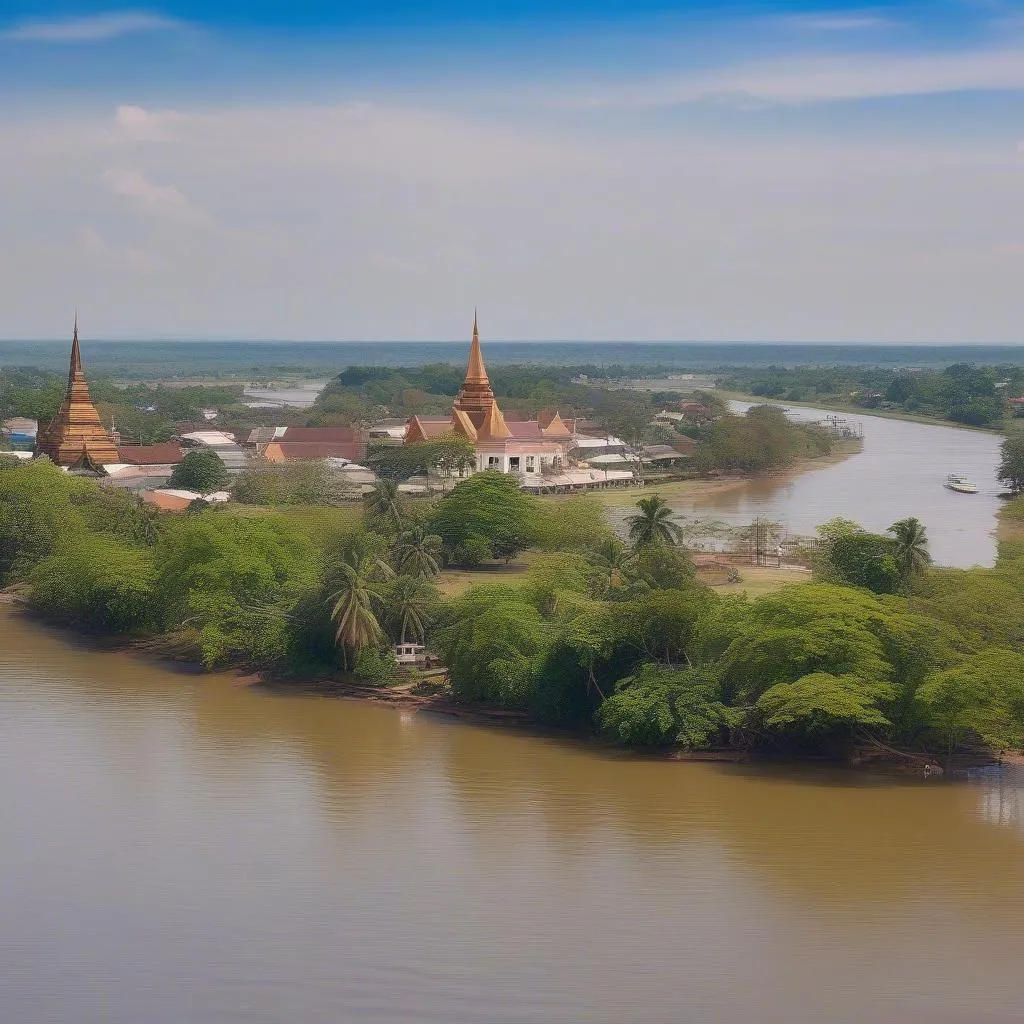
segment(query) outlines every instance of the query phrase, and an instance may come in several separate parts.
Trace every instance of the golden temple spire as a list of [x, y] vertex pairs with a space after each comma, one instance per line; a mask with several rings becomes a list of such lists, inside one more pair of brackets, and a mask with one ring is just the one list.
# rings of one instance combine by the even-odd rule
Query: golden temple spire
[[453, 409], [467, 414], [474, 427], [479, 428], [494, 402], [494, 396], [485, 366], [480, 343], [477, 313], [474, 309], [473, 334], [465, 379], [454, 404]]
[[98, 413], [90, 398], [87, 382], [82, 367], [76, 311], [67, 387], [63, 401], [56, 415], [47, 427], [38, 431], [36, 447], [37, 454], [46, 455], [56, 464], [68, 467], [78, 465], [84, 455], [96, 465], [117, 462], [119, 456], [110, 434], [103, 427]]
[[490, 384], [483, 359], [480, 344], [477, 314], [475, 310], [470, 354], [465, 381], [474, 384]]
[[82, 369], [79, 342], [78, 334], [77, 313], [76, 308], [74, 323], [73, 339], [71, 353], [69, 376], [69, 386], [76, 376], [82, 375]]

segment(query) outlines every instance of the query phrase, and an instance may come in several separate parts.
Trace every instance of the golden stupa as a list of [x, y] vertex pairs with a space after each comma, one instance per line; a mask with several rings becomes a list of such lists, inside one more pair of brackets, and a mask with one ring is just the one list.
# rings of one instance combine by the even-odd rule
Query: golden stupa
[[88, 386], [82, 369], [76, 315], [71, 354], [69, 376], [65, 396], [58, 412], [47, 428], [39, 430], [36, 446], [36, 455], [47, 455], [55, 464], [68, 467], [96, 467], [119, 461], [118, 451], [109, 432], [104, 429], [98, 412], [90, 398]]

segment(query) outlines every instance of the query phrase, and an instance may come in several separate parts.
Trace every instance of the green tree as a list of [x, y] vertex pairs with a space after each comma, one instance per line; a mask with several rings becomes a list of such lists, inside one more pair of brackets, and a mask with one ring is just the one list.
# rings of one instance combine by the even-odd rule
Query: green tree
[[418, 523], [401, 534], [394, 550], [394, 560], [397, 570], [405, 575], [429, 578], [437, 576], [440, 572], [439, 559], [442, 548], [441, 538], [435, 534], [430, 533], [424, 525]]
[[446, 484], [458, 474], [476, 466], [476, 451], [472, 443], [466, 438], [453, 432], [427, 442], [425, 446], [425, 462], [428, 467], [436, 470]]
[[445, 550], [452, 560], [466, 565], [466, 555], [476, 558], [485, 545], [488, 554], [493, 554], [492, 547], [497, 539], [515, 536], [532, 543], [532, 526], [537, 499], [523, 493], [515, 479], [508, 475], [486, 470], [462, 481], [434, 507], [429, 520], [430, 530], [442, 538]]
[[182, 650], [196, 651], [207, 666], [236, 662], [270, 665], [286, 660], [293, 650], [294, 634], [291, 617], [296, 606], [317, 584], [313, 550], [288, 520], [276, 516], [242, 517], [206, 512], [169, 519], [153, 552], [155, 571], [153, 586], [158, 625], [171, 632]]
[[403, 522], [403, 511], [401, 497], [396, 481], [385, 478], [378, 481], [364, 499], [364, 507], [370, 523], [383, 527], [386, 532], [394, 532], [400, 530]]
[[604, 538], [588, 555], [589, 560], [596, 570], [598, 583], [595, 596], [607, 598], [627, 592], [636, 564], [636, 554], [629, 547], [613, 535]]
[[331, 617], [335, 624], [335, 639], [342, 652], [343, 666], [347, 668], [349, 651], [357, 659], [364, 648], [379, 645], [384, 637], [376, 612], [384, 606], [385, 598], [384, 582], [393, 576], [393, 571], [378, 553], [366, 547], [353, 545], [344, 551], [332, 569], [332, 586], [334, 591], [328, 599], [331, 605]]
[[910, 584], [922, 574], [930, 562], [926, 529], [916, 517], [909, 517], [892, 524], [887, 532], [893, 535], [894, 558], [902, 579], [906, 584]]
[[230, 478], [225, 465], [212, 449], [200, 448], [187, 453], [179, 464], [174, 469], [169, 481], [171, 487], [195, 491], [202, 495], [213, 492], [225, 486]]
[[631, 541], [637, 548], [657, 544], [674, 545], [682, 539], [682, 529], [673, 519], [673, 511], [659, 494], [637, 500], [636, 504], [639, 511], [627, 517], [626, 521]]
[[721, 703], [718, 685], [712, 674], [694, 670], [679, 671], [645, 664], [636, 675], [620, 680], [616, 685], [616, 692], [601, 704], [597, 716], [601, 732], [613, 742], [636, 747], [658, 747], [676, 745], [691, 749], [705, 748], [722, 734], [730, 719], [729, 710]]
[[45, 558], [34, 567], [29, 577], [29, 601], [35, 609], [60, 621], [94, 631], [113, 633], [135, 632], [152, 625], [154, 618], [153, 585], [154, 572], [151, 555], [147, 551], [122, 543], [112, 536], [101, 534], [84, 534], [63, 542], [58, 551]]
[[439, 599], [436, 587], [425, 579], [411, 576], [399, 576], [389, 586], [384, 597], [383, 616], [395, 641], [402, 644], [412, 641], [422, 643], [435, 614]]
[[957, 749], [966, 737], [973, 735], [995, 749], [1024, 746], [1024, 655], [1010, 649], [994, 647], [986, 649], [959, 664], [929, 676], [918, 689], [917, 698], [925, 708], [931, 725], [944, 735], [946, 743], [945, 761], [947, 769], [951, 766]]
[[884, 727], [892, 724], [878, 708], [879, 699], [889, 695], [889, 689], [885, 684], [866, 680], [854, 674], [838, 676], [822, 671], [807, 674], [792, 682], [779, 683], [771, 687], [760, 696], [755, 706], [766, 726], [812, 739], [861, 726]]
[[1001, 460], [997, 472], [997, 478], [1015, 494], [1024, 493], [1024, 433], [1019, 433], [1010, 434], [1002, 443], [1001, 450]]

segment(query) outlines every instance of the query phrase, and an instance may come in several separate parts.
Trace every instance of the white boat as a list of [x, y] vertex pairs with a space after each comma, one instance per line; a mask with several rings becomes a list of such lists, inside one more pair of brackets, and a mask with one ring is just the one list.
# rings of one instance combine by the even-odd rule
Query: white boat
[[945, 486], [949, 489], [959, 493], [965, 493], [972, 494], [980, 492], [978, 486], [965, 477], [955, 474], [951, 474], [947, 476]]

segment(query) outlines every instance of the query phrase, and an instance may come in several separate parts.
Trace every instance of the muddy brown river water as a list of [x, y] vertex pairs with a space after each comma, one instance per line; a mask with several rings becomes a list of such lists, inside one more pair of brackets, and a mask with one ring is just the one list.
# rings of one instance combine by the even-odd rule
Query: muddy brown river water
[[397, 1022], [552, 1024], [703, 1022], [999, 1022], [1024, 1020], [1020, 943], [1024, 932], [1024, 829], [1019, 802], [1024, 782], [1011, 776], [955, 784], [900, 782], [811, 768], [792, 770], [645, 761], [608, 756], [563, 740], [477, 727], [349, 701], [268, 693], [226, 677], [182, 674], [129, 656], [91, 650], [0, 608], [0, 885], [0, 1020], [20, 1024], [163, 1024]]

